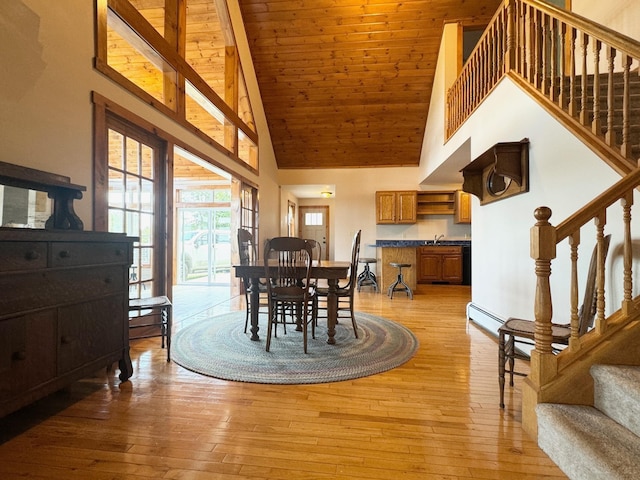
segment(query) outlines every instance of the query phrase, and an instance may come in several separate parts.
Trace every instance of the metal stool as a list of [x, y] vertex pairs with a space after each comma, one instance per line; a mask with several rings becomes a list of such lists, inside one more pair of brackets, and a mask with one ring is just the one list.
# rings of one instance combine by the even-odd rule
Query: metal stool
[[377, 262], [375, 258], [360, 258], [358, 263], [364, 263], [365, 265], [363, 272], [360, 273], [357, 280], [358, 292], [362, 286], [373, 286], [376, 293], [378, 290], [378, 286], [375, 274], [370, 270], [369, 265], [371, 263], [375, 263]]
[[[398, 273], [397, 280], [393, 284], [389, 286], [387, 294], [392, 300], [394, 291], [405, 291], [410, 298], [413, 299], [413, 294], [411, 288], [404, 282], [402, 272], [402, 267], [411, 267], [411, 264], [390, 262], [390, 266], [398, 268]], [[399, 288], [398, 285], [402, 285]]]
[[[159, 321], [148, 323], [137, 323], [130, 325], [130, 329], [145, 327], [160, 326], [161, 347], [165, 349], [165, 338], [166, 336], [167, 358], [168, 363], [170, 360], [170, 353], [172, 322], [172, 304], [168, 297], [164, 296], [151, 297], [135, 299], [131, 299], [129, 303], [129, 312], [138, 312], [137, 316], [130, 316], [130, 320], [151, 317], [159, 317]], [[157, 335], [147, 335], [136, 338], [147, 338]]]

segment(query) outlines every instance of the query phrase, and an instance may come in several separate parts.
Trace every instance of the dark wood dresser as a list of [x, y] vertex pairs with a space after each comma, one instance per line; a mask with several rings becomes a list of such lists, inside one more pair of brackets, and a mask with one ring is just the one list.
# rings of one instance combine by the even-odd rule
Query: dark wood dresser
[[118, 234], [97, 232], [0, 228], [0, 417], [118, 361], [121, 381], [125, 381], [132, 375], [132, 364], [129, 356], [128, 293], [128, 274], [133, 255], [132, 242], [137, 239]]

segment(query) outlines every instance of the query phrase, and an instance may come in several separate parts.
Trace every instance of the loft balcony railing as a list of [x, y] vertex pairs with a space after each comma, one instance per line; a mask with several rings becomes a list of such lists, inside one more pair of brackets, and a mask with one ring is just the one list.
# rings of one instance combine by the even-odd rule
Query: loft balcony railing
[[580, 16], [548, 4], [534, 0], [504, 0], [447, 94], [446, 137], [450, 138], [506, 74], [551, 111], [593, 149], [602, 156], [621, 174], [626, 174], [635, 168], [640, 152], [640, 79], [638, 74], [640, 61], [640, 43]]

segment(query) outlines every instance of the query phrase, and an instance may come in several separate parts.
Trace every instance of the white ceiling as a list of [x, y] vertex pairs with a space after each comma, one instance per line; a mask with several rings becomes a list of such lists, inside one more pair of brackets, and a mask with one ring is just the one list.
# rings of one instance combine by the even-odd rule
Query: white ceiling
[[[336, 189], [335, 185], [323, 184], [318, 185], [283, 185], [282, 189], [289, 192], [294, 196], [298, 198], [335, 198], [336, 194]], [[328, 197], [322, 196], [322, 192], [329, 192], [332, 194]]]

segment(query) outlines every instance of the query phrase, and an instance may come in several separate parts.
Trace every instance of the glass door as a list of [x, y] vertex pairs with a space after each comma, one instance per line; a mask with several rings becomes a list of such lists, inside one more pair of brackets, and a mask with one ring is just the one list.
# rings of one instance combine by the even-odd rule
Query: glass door
[[149, 134], [114, 118], [108, 117], [108, 231], [125, 233], [140, 239], [134, 245], [134, 259], [130, 271], [130, 298], [149, 297], [164, 294], [164, 285], [165, 270], [163, 240], [165, 229], [162, 198], [160, 194], [165, 183], [161, 160], [165, 147], [163, 142]]
[[[230, 208], [196, 207], [177, 209], [177, 220], [178, 284], [193, 284], [226, 285], [230, 284], [231, 254], [231, 213]], [[184, 201], [188, 192], [181, 192]]]

